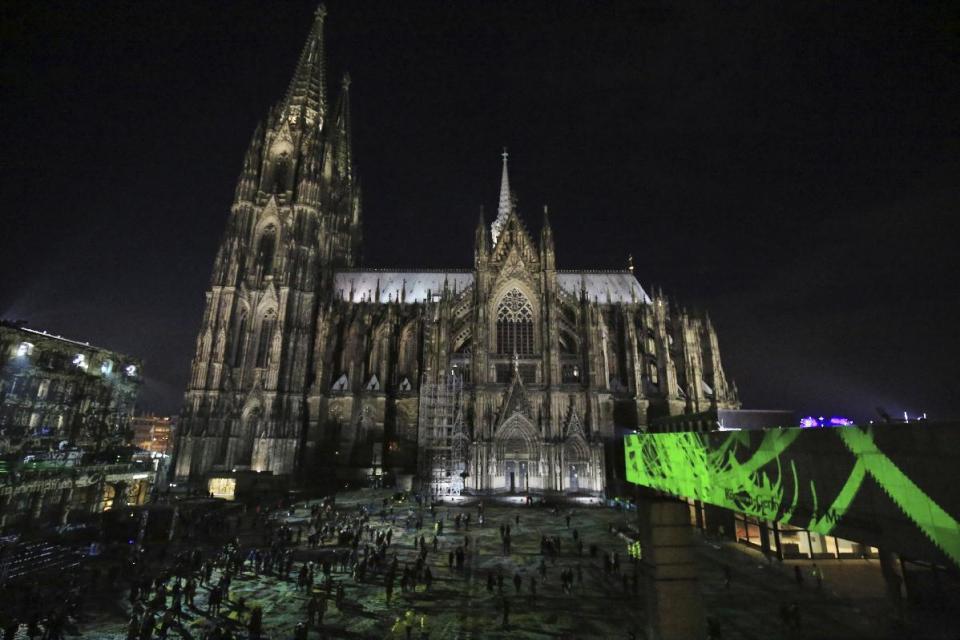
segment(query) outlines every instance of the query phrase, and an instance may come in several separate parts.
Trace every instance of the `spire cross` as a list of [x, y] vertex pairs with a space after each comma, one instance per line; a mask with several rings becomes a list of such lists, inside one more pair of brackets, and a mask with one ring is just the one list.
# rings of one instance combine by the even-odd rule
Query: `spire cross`
[[507, 162], [508, 156], [507, 148], [505, 146], [501, 155], [501, 156], [505, 164]]

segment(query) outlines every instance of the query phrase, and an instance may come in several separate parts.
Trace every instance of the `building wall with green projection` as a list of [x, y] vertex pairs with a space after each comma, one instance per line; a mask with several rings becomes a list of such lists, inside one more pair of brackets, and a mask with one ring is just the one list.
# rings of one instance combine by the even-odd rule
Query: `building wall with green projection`
[[897, 551], [907, 557], [960, 565], [960, 491], [956, 482], [960, 475], [960, 424], [916, 423], [857, 427], [699, 433], [691, 432], [628, 435], [625, 439], [626, 475], [630, 482], [684, 498], [693, 499], [754, 516]]

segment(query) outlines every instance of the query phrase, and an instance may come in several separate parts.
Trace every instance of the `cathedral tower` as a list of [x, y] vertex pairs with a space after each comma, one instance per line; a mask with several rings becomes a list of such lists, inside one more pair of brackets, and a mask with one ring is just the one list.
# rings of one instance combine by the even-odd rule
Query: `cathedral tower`
[[212, 470], [248, 469], [289, 475], [297, 469], [306, 421], [304, 396], [309, 377], [320, 295], [331, 286], [333, 269], [356, 266], [360, 244], [360, 195], [352, 159], [348, 76], [344, 76], [335, 108], [328, 106], [324, 53], [325, 7], [319, 7], [286, 94], [257, 127], [245, 155], [225, 233], [215, 259], [178, 435], [175, 475], [178, 479], [202, 476]]

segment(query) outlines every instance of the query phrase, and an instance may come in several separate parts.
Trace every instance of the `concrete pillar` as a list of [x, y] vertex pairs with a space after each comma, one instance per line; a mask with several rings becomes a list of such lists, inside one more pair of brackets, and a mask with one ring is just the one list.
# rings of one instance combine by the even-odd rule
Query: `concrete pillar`
[[10, 510], [10, 504], [13, 499], [13, 493], [4, 495], [0, 495], [0, 535], [4, 532], [8, 513]]
[[97, 482], [93, 491], [93, 498], [90, 505], [90, 512], [95, 514], [101, 511], [105, 488], [105, 481], [101, 479], [101, 480]]
[[33, 495], [31, 506], [30, 521], [34, 524], [41, 516], [44, 503], [44, 493], [42, 490]]
[[764, 556], [769, 562], [771, 553], [770, 548], [771, 547], [770, 540], [770, 531], [766, 521], [760, 520], [759, 528], [760, 532], [761, 548]]
[[112, 509], [121, 509], [127, 506], [127, 501], [128, 483], [120, 481], [114, 484], [114, 497], [112, 505]]
[[71, 508], [71, 504], [73, 496], [73, 488], [68, 488], [63, 490], [61, 500], [60, 524], [64, 525], [68, 524]]
[[773, 531], [775, 544], [776, 556], [778, 560], [782, 562], [784, 560], [782, 544], [781, 543], [779, 524], [775, 521], [773, 521]]
[[893, 605], [896, 618], [900, 620], [905, 620], [907, 611], [907, 596], [906, 585], [902, 562], [896, 553], [884, 548], [879, 548], [879, 554], [881, 570], [886, 585], [888, 597]]
[[705, 619], [700, 589], [695, 551], [695, 540], [689, 520], [689, 512], [687, 504], [676, 499], [645, 495], [639, 501], [640, 537], [648, 622], [647, 637], [653, 640], [701, 640], [706, 637]]

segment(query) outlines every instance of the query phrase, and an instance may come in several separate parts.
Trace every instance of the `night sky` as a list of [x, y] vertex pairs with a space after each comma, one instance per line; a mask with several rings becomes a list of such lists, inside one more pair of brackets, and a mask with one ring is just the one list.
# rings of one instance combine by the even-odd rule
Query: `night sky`
[[[353, 145], [364, 189], [365, 266], [471, 267], [473, 229], [481, 204], [495, 212], [502, 146], [510, 147], [511, 180], [529, 229], [540, 230], [542, 204], [550, 204], [560, 268], [623, 268], [631, 252], [643, 287], [653, 284], [691, 309], [708, 309], [718, 329], [724, 364], [747, 408], [788, 408], [807, 413], [874, 418], [877, 405], [894, 414], [928, 412], [932, 418], [960, 417], [957, 231], [960, 227], [960, 12], [956, 3], [726, 2], [331, 2], [327, 19], [328, 86], [335, 88], [344, 69], [352, 74]], [[2, 210], [5, 223], [0, 240], [0, 316], [144, 358], [143, 411], [176, 412], [180, 407], [213, 258], [225, 225], [246, 146], [257, 123], [284, 93], [312, 20], [313, 2], [2, 2]]]

